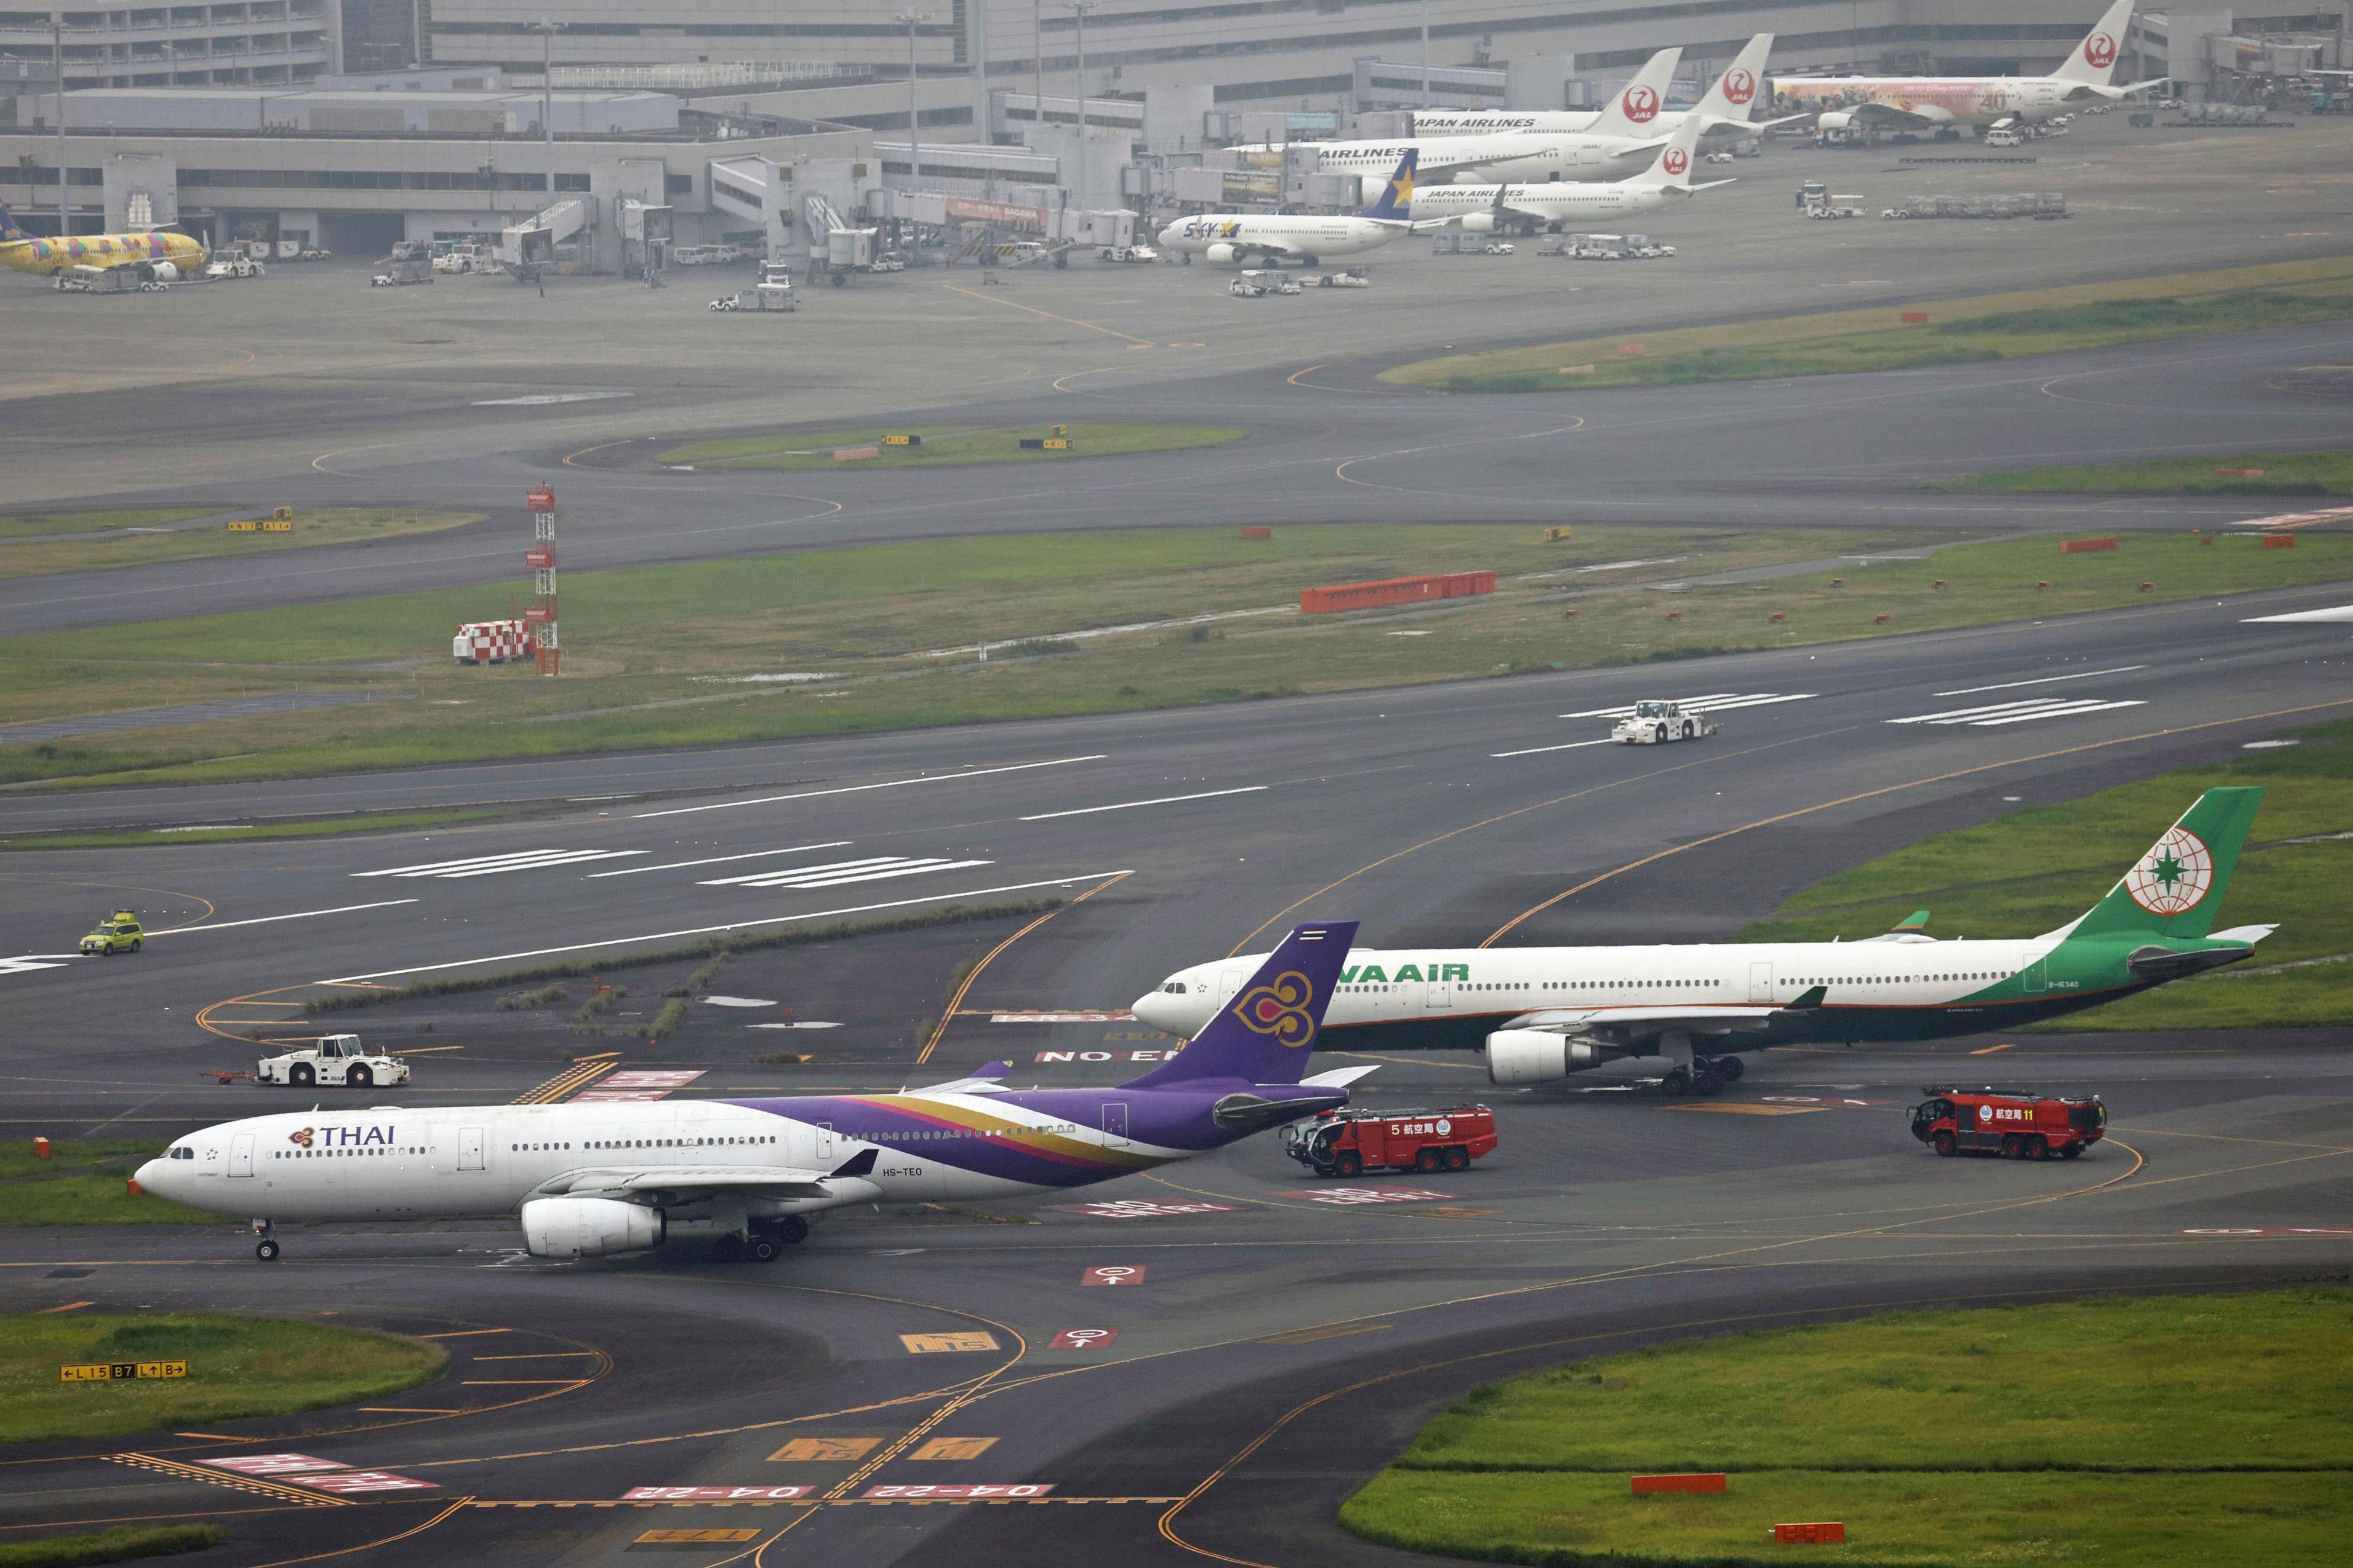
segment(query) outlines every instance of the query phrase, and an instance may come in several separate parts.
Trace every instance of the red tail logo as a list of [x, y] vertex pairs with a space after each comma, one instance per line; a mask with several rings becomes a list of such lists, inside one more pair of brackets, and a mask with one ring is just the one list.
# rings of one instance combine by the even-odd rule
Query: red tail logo
[[1674, 147], [1667, 150], [1662, 158], [1662, 166], [1667, 174], [1679, 176], [1686, 172], [1689, 163], [1689, 155], [1683, 148]]
[[2087, 38], [2084, 47], [2084, 51], [2087, 63], [2096, 68], [2105, 68], [2114, 64], [2117, 55], [2116, 40], [2105, 33], [2095, 33]]
[[1726, 73], [1722, 84], [1723, 96], [1730, 104], [1746, 105], [1753, 99], [1757, 83], [1753, 74], [1746, 68], [1737, 67]]
[[1638, 124], [1646, 123], [1655, 118], [1660, 110], [1660, 96], [1656, 90], [1647, 86], [1638, 86], [1626, 92], [1624, 103], [1624, 115], [1630, 121]]

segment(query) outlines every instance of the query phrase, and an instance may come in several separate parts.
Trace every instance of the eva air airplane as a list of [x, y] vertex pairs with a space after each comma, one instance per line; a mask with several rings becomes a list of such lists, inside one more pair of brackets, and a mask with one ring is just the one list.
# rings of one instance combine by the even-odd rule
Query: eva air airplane
[[721, 1259], [766, 1261], [809, 1233], [809, 1215], [846, 1205], [1001, 1198], [1092, 1184], [1210, 1152], [1254, 1132], [1348, 1103], [1348, 1084], [1374, 1068], [1351, 1068], [1303, 1076], [1356, 926], [1335, 921], [1297, 927], [1187, 1047], [1146, 1074], [1115, 1088], [1009, 1089], [1002, 1061], [957, 1080], [896, 1093], [666, 1101], [312, 1110], [236, 1120], [180, 1139], [134, 1173], [139, 1187], [202, 1210], [252, 1217], [263, 1261], [279, 1257], [273, 1222], [515, 1216], [531, 1254], [568, 1260], [657, 1247], [673, 1221], [712, 1222]]
[[[1330, 1047], [1483, 1047], [1492, 1080], [1504, 1086], [1548, 1082], [1622, 1057], [1661, 1058], [1663, 1094], [1715, 1093], [1743, 1071], [1736, 1052], [1802, 1042], [1856, 1043], [1929, 1039], [2004, 1029], [2087, 1008], [2249, 957], [2274, 925], [2210, 930], [2263, 794], [2260, 787], [2208, 790], [2089, 912], [2036, 938], [1940, 941], [1926, 935], [1925, 910], [1888, 933], [1852, 942], [1350, 952], [1322, 1032]], [[1139, 1021], [1186, 1035], [1215, 1015], [1261, 960], [1245, 955], [1178, 971], [1133, 1005]]]

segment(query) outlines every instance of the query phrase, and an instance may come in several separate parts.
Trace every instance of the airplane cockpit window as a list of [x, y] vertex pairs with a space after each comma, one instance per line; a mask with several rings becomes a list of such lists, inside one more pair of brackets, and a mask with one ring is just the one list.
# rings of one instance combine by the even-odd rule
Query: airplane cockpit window
[[1162, 988], [1163, 994], [1184, 994], [1187, 992], [1185, 984], [1181, 982], [1167, 982]]

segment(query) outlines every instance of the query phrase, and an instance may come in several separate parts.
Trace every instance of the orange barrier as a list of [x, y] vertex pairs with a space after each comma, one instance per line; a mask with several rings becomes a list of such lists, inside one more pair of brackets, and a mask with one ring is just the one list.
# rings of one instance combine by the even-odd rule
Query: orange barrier
[[1903, 311], [1900, 320], [1906, 324], [1925, 324], [1930, 320], [1926, 311]]
[[2143, 581], [2138, 587], [2138, 591], [2145, 594], [2153, 592], [2155, 584], [2150, 581]]
[[1820, 1522], [1777, 1523], [1771, 1527], [1772, 1539], [1778, 1543], [1837, 1543], [1846, 1542], [1844, 1523], [1837, 1521]]
[[45, 1136], [37, 1136], [33, 1141], [36, 1158], [43, 1160], [50, 1159], [52, 1152], [50, 1140]]
[[2215, 468], [2212, 473], [2217, 477], [2249, 479], [2258, 479], [2265, 477], [2267, 471], [2261, 468]]
[[1669, 1493], [1724, 1493], [1726, 1489], [1726, 1476], [1723, 1473], [1674, 1473], [1671, 1474], [1638, 1475], [1630, 1477], [1631, 1495], [1638, 1496]]
[[1639, 343], [1620, 344], [1616, 352], [1622, 356], [1640, 356], [1645, 353], [1643, 346]]
[[879, 458], [881, 449], [875, 446], [835, 447], [831, 453], [832, 461], [840, 462], [863, 459]]
[[2059, 546], [2062, 554], [2116, 550], [2119, 545], [2116, 537], [2105, 537], [2065, 541]]
[[1786, 623], [1787, 619], [1786, 612], [1771, 612], [1768, 616], [1768, 624], [1779, 624]]
[[1892, 623], [1892, 615], [1888, 613], [1881, 613], [1874, 615], [1873, 625], [1887, 625]]
[[1493, 593], [1496, 577], [1492, 570], [1409, 577], [1303, 589], [1299, 595], [1302, 613], [1318, 614], [1410, 604]]
[[2266, 550], [2293, 548], [2297, 543], [2295, 534], [2276, 534], [2261, 536], [2261, 548]]
[[1271, 536], [1271, 525], [1243, 525], [1240, 529], [1240, 537], [1249, 540], [1270, 540]]

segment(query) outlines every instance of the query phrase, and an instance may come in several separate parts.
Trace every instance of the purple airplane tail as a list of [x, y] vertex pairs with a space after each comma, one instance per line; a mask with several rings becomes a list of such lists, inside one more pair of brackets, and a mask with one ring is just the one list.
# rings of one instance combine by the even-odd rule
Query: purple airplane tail
[[28, 238], [16, 224], [5, 203], [0, 203], [0, 242], [14, 242]]
[[1167, 1089], [1204, 1080], [1229, 1080], [1259, 1085], [1295, 1085], [1303, 1079], [1324, 1015], [1357, 930], [1356, 922], [1345, 921], [1298, 926], [1190, 1043], [1168, 1061], [1122, 1087]]

